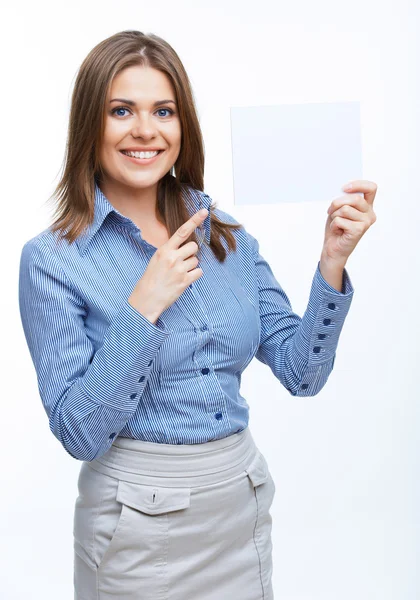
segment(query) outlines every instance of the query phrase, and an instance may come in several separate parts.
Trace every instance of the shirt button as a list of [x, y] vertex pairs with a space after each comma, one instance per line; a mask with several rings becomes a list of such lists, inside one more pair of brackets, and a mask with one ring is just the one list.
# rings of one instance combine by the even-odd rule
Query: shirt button
[[323, 320], [323, 324], [326, 325], [330, 325], [331, 321], [331, 319], [327, 318]]
[[137, 395], [137, 393], [134, 393], [130, 395], [130, 399], [134, 399]]
[[140, 382], [144, 381], [145, 377], [146, 376], [141, 376], [139, 380], [137, 381]]
[[329, 309], [334, 310], [335, 310], [335, 303], [329, 303], [328, 306]]
[[113, 440], [116, 435], [116, 432], [115, 432], [111, 434], [110, 433], [109, 440]]
[[319, 347], [314, 347], [313, 350], [314, 353], [320, 353], [321, 347], [317, 346]]
[[309, 386], [309, 384], [302, 384], [301, 387], [301, 389], [307, 389]]
[[215, 418], [218, 420], [221, 420], [223, 416], [222, 413], [219, 412], [215, 414]]
[[326, 335], [327, 334], [318, 334], [318, 339], [322, 340], [325, 339]]
[[203, 325], [201, 328], [201, 331], [206, 331], [208, 329], [207, 325]]
[[209, 372], [209, 368], [204, 368], [200, 371], [204, 374], [208, 374]]

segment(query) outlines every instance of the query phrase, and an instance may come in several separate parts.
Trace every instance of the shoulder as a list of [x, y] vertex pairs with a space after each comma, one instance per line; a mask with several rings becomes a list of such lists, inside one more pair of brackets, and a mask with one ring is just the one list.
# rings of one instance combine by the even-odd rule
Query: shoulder
[[60, 257], [63, 252], [63, 246], [69, 246], [68, 241], [59, 239], [59, 232], [52, 232], [50, 226], [26, 241], [23, 246], [21, 252], [21, 268], [25, 267], [29, 268], [33, 266], [37, 267], [41, 267], [44, 272], [61, 270], [60, 265], [61, 262]]
[[48, 246], [48, 230], [44, 230], [28, 240], [24, 244], [22, 248], [22, 256], [29, 257], [34, 257], [44, 253], [44, 249]]
[[229, 212], [221, 209], [218, 207], [216, 202], [205, 192], [199, 192], [207, 201], [206, 206], [221, 222], [229, 224], [237, 224], [241, 225], [241, 229], [232, 229], [231, 231], [238, 243], [239, 250], [243, 250], [254, 253], [257, 253], [259, 249], [259, 245], [257, 240], [250, 232], [247, 227]]
[[[53, 232], [51, 229], [51, 225], [25, 242], [23, 247], [35, 248], [41, 248], [43, 247], [51, 250], [52, 251], [57, 247], [59, 247], [59, 231]], [[64, 239], [63, 243], [67, 243]]]
[[215, 215], [220, 221], [231, 224], [240, 224], [239, 221], [226, 211], [223, 210], [218, 207], [218, 202], [213, 199], [214, 198], [204, 191], [203, 191], [187, 186], [190, 193], [195, 199], [199, 201], [199, 205], [204, 207], [210, 211], [211, 215]]
[[212, 206], [212, 213], [216, 215], [218, 219], [226, 223], [233, 224], [240, 224], [244, 230], [244, 228], [243, 224], [238, 221], [233, 215], [228, 212], [221, 209], [214, 205], [214, 209]]

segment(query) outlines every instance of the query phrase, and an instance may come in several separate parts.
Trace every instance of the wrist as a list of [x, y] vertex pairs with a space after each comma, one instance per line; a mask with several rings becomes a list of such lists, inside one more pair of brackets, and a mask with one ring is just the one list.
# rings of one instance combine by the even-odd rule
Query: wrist
[[339, 259], [333, 259], [323, 252], [321, 254], [320, 261], [321, 265], [322, 265], [327, 269], [333, 271], [339, 271], [344, 269], [347, 262], [347, 259], [337, 260]]
[[136, 298], [136, 296], [132, 294], [128, 299], [128, 302], [140, 313], [153, 324], [155, 324], [160, 315], [162, 311], [158, 311], [156, 307], [152, 307], [146, 302], [141, 299]]
[[343, 284], [343, 276], [345, 264], [344, 262], [340, 262], [326, 258], [323, 256], [321, 256], [319, 268], [322, 276], [328, 284], [342, 294]]

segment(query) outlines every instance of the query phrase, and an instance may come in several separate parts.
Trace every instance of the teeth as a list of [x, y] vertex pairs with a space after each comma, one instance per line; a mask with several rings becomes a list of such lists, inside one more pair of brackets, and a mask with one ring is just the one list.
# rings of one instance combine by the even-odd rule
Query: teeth
[[151, 158], [157, 155], [159, 151], [147, 152], [139, 152], [125, 151], [121, 151], [125, 154], [132, 157], [141, 158], [139, 159], [146, 158]]

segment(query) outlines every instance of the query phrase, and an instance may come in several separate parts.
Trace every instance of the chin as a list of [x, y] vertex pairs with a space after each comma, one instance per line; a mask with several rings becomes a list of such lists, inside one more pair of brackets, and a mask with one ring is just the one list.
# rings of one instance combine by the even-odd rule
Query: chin
[[149, 188], [157, 185], [159, 181], [164, 175], [164, 174], [152, 177], [126, 177], [119, 181], [131, 187], [142, 188]]

